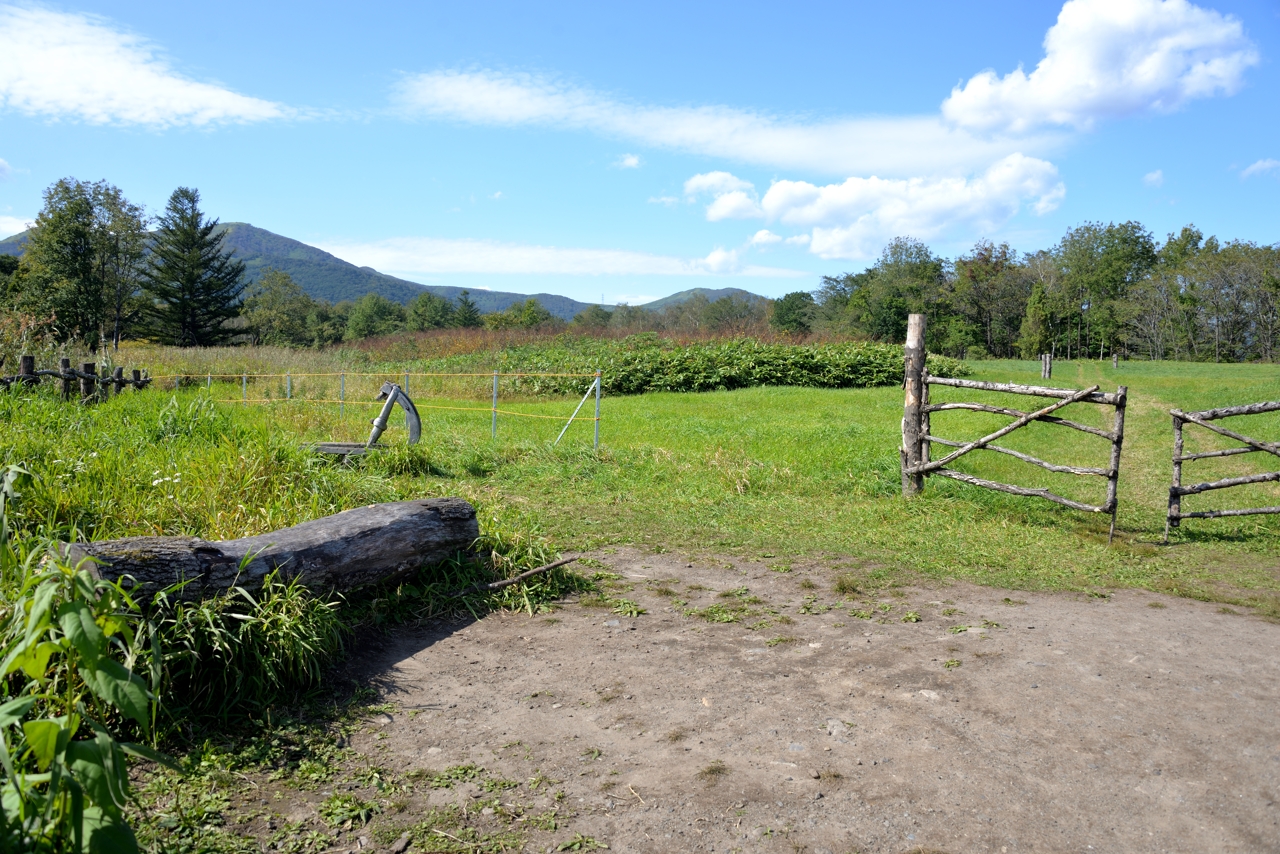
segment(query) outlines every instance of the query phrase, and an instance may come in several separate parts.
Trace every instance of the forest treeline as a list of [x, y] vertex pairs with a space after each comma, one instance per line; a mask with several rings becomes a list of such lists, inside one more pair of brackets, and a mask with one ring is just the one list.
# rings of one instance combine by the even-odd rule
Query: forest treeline
[[861, 273], [825, 277], [815, 294], [790, 294], [775, 305], [774, 315], [794, 316], [797, 326], [866, 336], [881, 341], [904, 341], [907, 317], [913, 311], [928, 315], [927, 346], [931, 351], [968, 358], [1036, 356], [1047, 352], [1063, 358], [1108, 357], [1210, 361], [1275, 361], [1280, 343], [1280, 247], [1241, 241], [1220, 241], [1189, 225], [1160, 243], [1138, 222], [1114, 224], [1087, 223], [1072, 229], [1053, 248], [1020, 255], [1007, 245], [981, 241], [970, 252], [951, 261], [934, 255], [927, 245], [909, 238], [897, 238], [886, 247], [877, 263]]
[[1072, 229], [1052, 248], [1020, 255], [1006, 243], [978, 242], [970, 252], [949, 261], [910, 236], [893, 239], [876, 262], [862, 272], [824, 277], [815, 292], [795, 291], [777, 300], [697, 297], [653, 311], [640, 306], [590, 306], [566, 325], [533, 298], [484, 315], [465, 291], [452, 301], [425, 291], [405, 306], [374, 293], [334, 304], [312, 298], [286, 272], [270, 269], [249, 286], [243, 266], [223, 244], [225, 233], [200, 210], [197, 190], [175, 189], [163, 214], [153, 219], [110, 184], [64, 179], [49, 187], [21, 259], [0, 255], [0, 339], [82, 342], [91, 349], [132, 336], [186, 347], [238, 342], [318, 347], [411, 331], [464, 327], [631, 334], [641, 332], [751, 336], [767, 333], [901, 342], [909, 313], [927, 314], [929, 350], [958, 358], [1056, 356], [1060, 358], [1105, 357], [1215, 361], [1275, 361], [1280, 343], [1280, 247], [1206, 237], [1192, 225], [1160, 242], [1140, 223], [1086, 223]]

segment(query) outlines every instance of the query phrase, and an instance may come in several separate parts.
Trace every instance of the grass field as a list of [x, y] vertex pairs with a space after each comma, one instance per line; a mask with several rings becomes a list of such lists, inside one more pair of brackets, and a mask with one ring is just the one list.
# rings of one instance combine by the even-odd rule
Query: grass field
[[[601, 453], [591, 452], [591, 420], [576, 422], [557, 449], [550, 446], [563, 421], [502, 416], [497, 441], [489, 439], [489, 414], [427, 407], [487, 408], [483, 387], [422, 389], [423, 442], [407, 449], [401, 426], [387, 434], [392, 450], [343, 466], [308, 453], [306, 441], [365, 439], [372, 408], [303, 402], [256, 405], [209, 403], [203, 389], [125, 394], [93, 409], [63, 406], [49, 396], [11, 393], [0, 402], [3, 462], [25, 463], [41, 480], [18, 508], [18, 521], [26, 529], [75, 526], [96, 538], [145, 533], [189, 533], [216, 539], [258, 533], [365, 503], [431, 495], [461, 495], [479, 503], [483, 518], [542, 531], [562, 550], [632, 543], [655, 549], [762, 557], [780, 568], [818, 558], [888, 578], [905, 573], [1032, 589], [1076, 589], [1139, 586], [1280, 612], [1276, 557], [1280, 525], [1272, 516], [1186, 522], [1168, 547], [1160, 546], [1170, 469], [1169, 408], [1197, 409], [1276, 398], [1280, 390], [1280, 367], [1130, 362], [1116, 370], [1097, 362], [1058, 362], [1054, 385], [1130, 387], [1116, 543], [1106, 546], [1107, 519], [935, 478], [917, 500], [901, 499], [897, 452], [902, 393], [896, 388], [838, 390], [763, 388], [695, 394], [652, 394], [604, 399]], [[967, 458], [961, 469], [1102, 504], [1104, 481], [1045, 472], [1004, 456], [984, 452]], [[1011, 436], [1004, 444], [1054, 462], [1106, 466], [1105, 440], [1038, 423]], [[951, 412], [934, 415], [934, 434], [957, 439], [975, 438], [1007, 422], [1003, 417]], [[1189, 498], [1187, 509], [1280, 503], [1276, 486], [1262, 485]], [[1268, 460], [1257, 454], [1187, 464], [1184, 483], [1268, 468]], [[1037, 382], [1038, 362], [975, 362], [975, 378]], [[503, 410], [567, 418], [575, 399], [503, 400]], [[1256, 416], [1234, 425], [1247, 434], [1271, 439], [1280, 434], [1280, 417]], [[1078, 403], [1067, 416], [1106, 427], [1109, 410]], [[999, 399], [994, 395], [935, 388], [934, 399]], [[1189, 428], [1188, 450], [1216, 448], [1198, 428]], [[238, 398], [239, 384], [214, 385], [212, 397]], [[369, 399], [369, 389], [349, 387], [348, 397]]]

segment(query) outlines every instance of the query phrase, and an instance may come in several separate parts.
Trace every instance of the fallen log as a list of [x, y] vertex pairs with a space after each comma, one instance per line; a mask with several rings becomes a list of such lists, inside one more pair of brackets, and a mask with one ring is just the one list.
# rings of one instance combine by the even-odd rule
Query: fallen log
[[131, 579], [136, 591], [153, 593], [182, 581], [188, 582], [178, 595], [184, 599], [198, 599], [222, 593], [234, 585], [254, 589], [275, 569], [283, 579], [297, 578], [314, 591], [345, 591], [390, 579], [441, 562], [472, 546], [479, 534], [475, 508], [463, 499], [445, 498], [379, 504], [353, 509], [264, 535], [224, 541], [207, 541], [194, 537], [137, 537], [68, 545], [64, 552], [74, 565], [90, 557], [96, 562], [91, 571], [107, 580]]

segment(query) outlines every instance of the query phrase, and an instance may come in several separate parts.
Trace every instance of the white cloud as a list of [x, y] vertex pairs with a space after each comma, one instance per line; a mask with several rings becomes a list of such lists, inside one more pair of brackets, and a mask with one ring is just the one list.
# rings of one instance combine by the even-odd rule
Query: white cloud
[[10, 164], [0, 157], [0, 180], [6, 180], [11, 175], [12, 171]]
[[1157, 169], [1143, 176], [1143, 182], [1146, 186], [1154, 188], [1162, 187], [1164, 181], [1163, 170]]
[[810, 235], [806, 234], [800, 234], [787, 238], [784, 242], [789, 245], [795, 245], [800, 246], [809, 245], [812, 239]]
[[641, 160], [639, 156], [634, 154], [624, 154], [619, 159], [616, 164], [619, 168], [630, 169], [639, 168], [641, 165]]
[[[977, 177], [892, 179], [852, 177], [839, 184], [818, 186], [805, 181], [775, 181], [756, 207], [756, 215], [769, 221], [812, 228], [811, 236], [788, 238], [793, 245], [809, 242], [811, 252], [825, 258], [860, 259], [874, 256], [888, 239], [903, 234], [929, 240], [960, 226], [989, 232], [1005, 224], [1027, 203], [1039, 215], [1055, 209], [1066, 193], [1053, 164], [1016, 153], [1000, 160]], [[717, 204], [744, 191], [737, 190], [718, 196], [708, 209], [708, 219]], [[721, 186], [732, 186], [732, 175], [721, 181]]]
[[749, 244], [757, 246], [762, 246], [775, 244], [781, 242], [784, 238], [766, 229], [763, 229], [756, 232], [750, 239]]
[[219, 85], [191, 80], [175, 71], [159, 49], [140, 36], [124, 31], [99, 16], [63, 13], [37, 7], [0, 5], [0, 107], [25, 114], [61, 118], [75, 118], [94, 124], [118, 123], [163, 127], [178, 125], [206, 126], [220, 123], [261, 121], [289, 116], [294, 112], [281, 104], [239, 94]]
[[1246, 168], [1241, 173], [1241, 177], [1244, 178], [1280, 171], [1280, 160], [1268, 158], [1266, 159], [1260, 159]]
[[689, 200], [693, 201], [702, 195], [712, 195], [713, 200], [706, 210], [706, 218], [710, 221], [755, 218], [762, 216], [753, 184], [724, 171], [696, 174], [685, 182], [684, 191]]
[[896, 174], [969, 169], [1018, 150], [1042, 150], [1057, 141], [1056, 134], [1016, 140], [981, 137], [933, 116], [814, 119], [776, 116], [725, 106], [657, 106], [632, 103], [543, 76], [485, 70], [469, 71], [445, 70], [406, 76], [396, 89], [395, 99], [407, 114], [496, 126], [540, 125], [585, 130], [658, 147], [779, 167], [810, 170], [825, 174], [849, 174], [872, 171]]
[[502, 191], [496, 191], [495, 193], [491, 194], [490, 198], [494, 200], [499, 200], [504, 197]]
[[1099, 120], [1149, 111], [1170, 112], [1194, 99], [1234, 93], [1242, 84], [1245, 70], [1259, 62], [1259, 54], [1236, 18], [1180, 0], [1068, 0], [1044, 40], [1045, 55], [1029, 76], [1021, 67], [1003, 77], [988, 69], [955, 88], [942, 105], [942, 114], [957, 126], [980, 132], [1025, 133], [1049, 126], [1066, 126], [1088, 131]]
[[25, 219], [4, 215], [0, 215], [0, 239], [15, 235], [27, 230], [30, 224], [34, 222], [34, 218]]
[[665, 206], [670, 207], [677, 205], [680, 201], [679, 197], [669, 196], [661, 196], [657, 197], [650, 197], [648, 200], [649, 203], [657, 204], [661, 204]]
[[735, 251], [716, 249], [704, 258], [682, 258], [622, 250], [566, 248], [470, 239], [394, 238], [370, 243], [332, 242], [316, 244], [326, 251], [355, 264], [404, 275], [428, 275], [449, 273], [690, 276], [720, 275], [794, 277], [811, 275], [802, 271], [740, 264]]

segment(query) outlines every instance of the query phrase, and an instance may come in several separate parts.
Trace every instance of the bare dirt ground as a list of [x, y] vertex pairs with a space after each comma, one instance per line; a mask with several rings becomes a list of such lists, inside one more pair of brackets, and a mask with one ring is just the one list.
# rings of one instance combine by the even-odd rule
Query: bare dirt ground
[[[486, 788], [480, 778], [416, 796], [396, 819], [407, 828], [432, 808], [459, 809], [473, 821], [511, 827], [511, 800], [556, 813], [556, 830], [527, 830], [528, 851], [587, 850], [595, 840], [615, 851], [910, 852], [1125, 851], [1280, 851], [1280, 716], [1280, 626], [1201, 602], [1121, 591], [1108, 598], [1017, 592], [968, 586], [835, 593], [836, 572], [813, 565], [783, 573], [753, 563], [690, 563], [674, 555], [622, 552], [593, 556], [617, 575], [609, 605], [568, 604], [550, 616], [504, 615], [404, 632], [364, 653], [357, 666], [395, 707], [352, 738], [351, 746], [399, 773], [476, 765], [491, 778], [520, 782], [520, 791]], [[636, 618], [614, 614], [618, 596], [648, 611]]]

